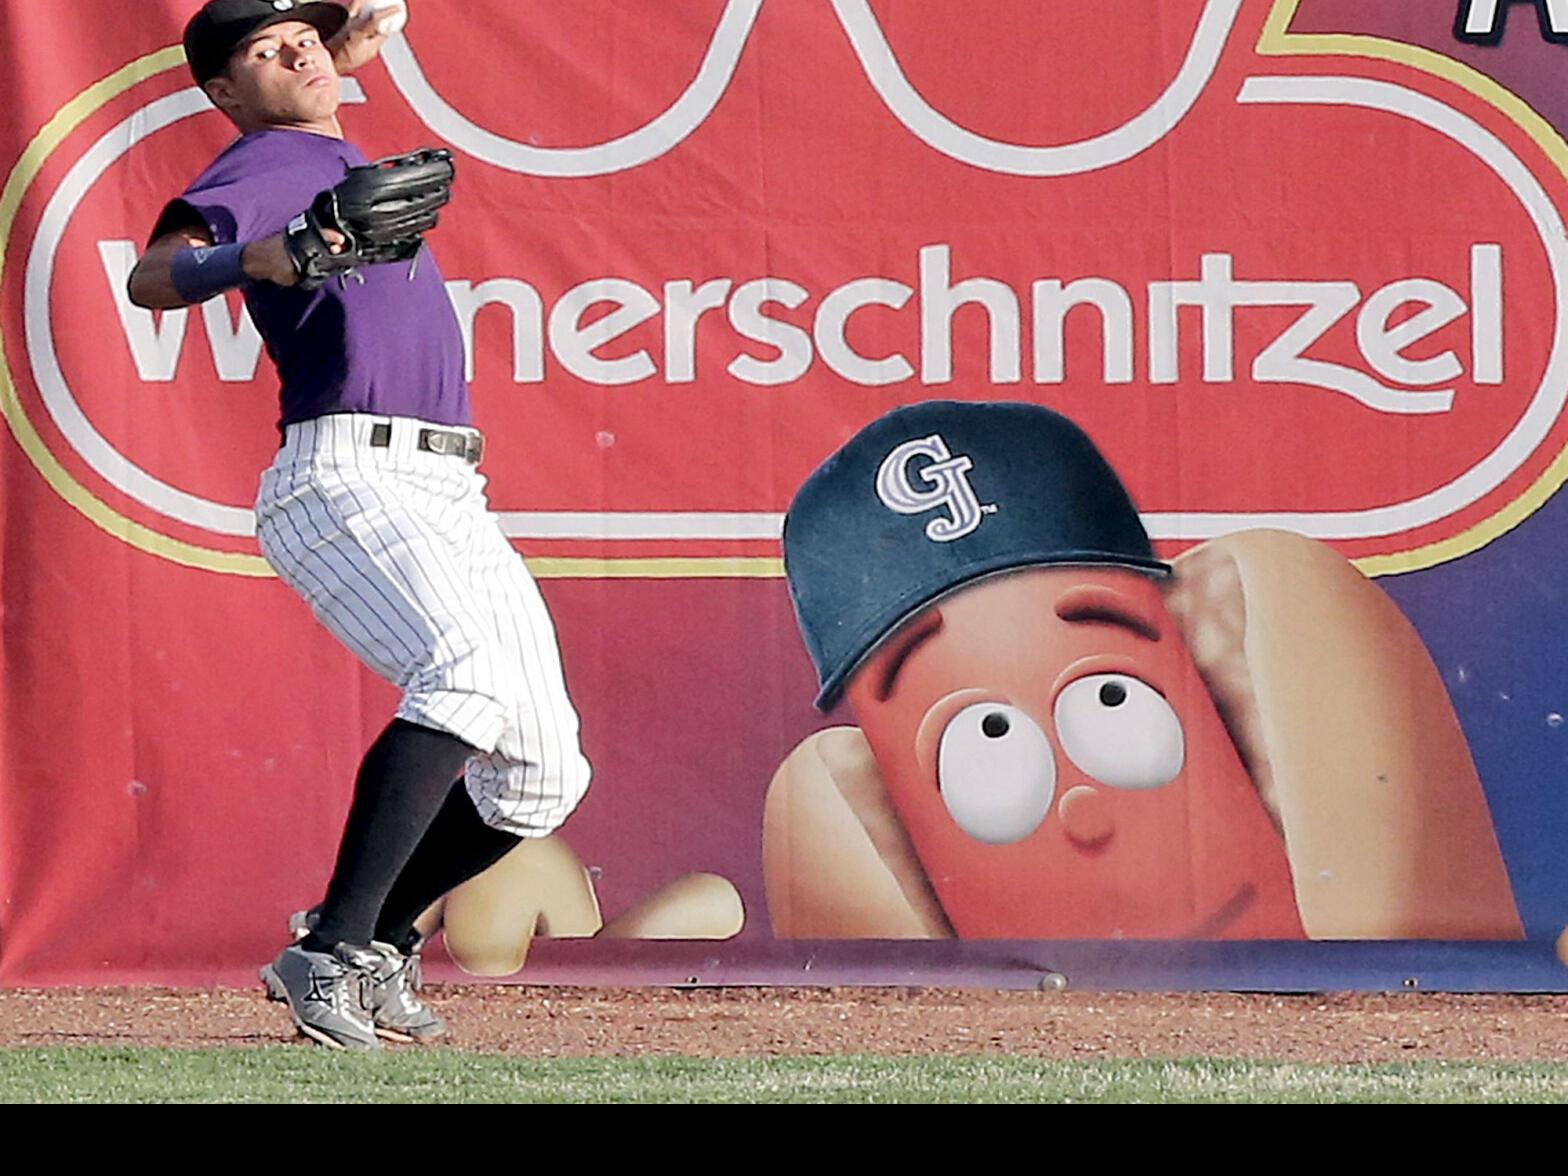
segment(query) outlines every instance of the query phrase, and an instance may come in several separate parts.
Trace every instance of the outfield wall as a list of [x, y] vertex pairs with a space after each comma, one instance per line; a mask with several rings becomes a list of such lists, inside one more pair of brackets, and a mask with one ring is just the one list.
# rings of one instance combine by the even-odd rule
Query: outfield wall
[[[1568, 467], [1568, 101], [1558, 83], [1565, 54], [1517, 4], [1498, 43], [1428, 0], [724, 0], [414, 3], [409, 30], [345, 84], [344, 131], [371, 156], [439, 144], [457, 156], [456, 197], [430, 240], [465, 338], [491, 501], [553, 610], [595, 784], [558, 837], [526, 847], [430, 913], [469, 970], [575, 982], [932, 982], [1140, 987], [1568, 989], [1568, 615], [1561, 590]], [[190, 80], [177, 42], [194, 0], [0, 10], [0, 172], [0, 540], [4, 563], [4, 669], [0, 681], [0, 983], [248, 982], [290, 912], [320, 896], [361, 752], [392, 714], [397, 692], [356, 665], [259, 558], [250, 503], [276, 445], [276, 378], [238, 296], [158, 316], [130, 305], [122, 288], [158, 212], [232, 137]], [[1170, 573], [1107, 564], [1099, 548], [1125, 495]], [[819, 669], [845, 677], [818, 711]]]

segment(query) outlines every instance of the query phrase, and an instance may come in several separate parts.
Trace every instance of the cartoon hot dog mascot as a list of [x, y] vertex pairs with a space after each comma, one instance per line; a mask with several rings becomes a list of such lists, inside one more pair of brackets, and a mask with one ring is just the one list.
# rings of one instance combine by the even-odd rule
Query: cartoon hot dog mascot
[[1158, 560], [1122, 483], [1085, 434], [1063, 416], [1030, 404], [930, 402], [897, 409], [865, 428], [820, 467], [796, 495], [785, 524], [785, 562], [798, 620], [821, 679], [820, 708], [846, 696], [860, 725], [813, 734], [786, 759], [770, 787], [764, 825], [765, 880], [776, 933], [788, 937], [1132, 938], [1519, 938], [1522, 932], [1483, 793], [1448, 698], [1419, 638], [1387, 597], [1330, 548], [1297, 536], [1261, 531], [1217, 539], [1167, 564]]

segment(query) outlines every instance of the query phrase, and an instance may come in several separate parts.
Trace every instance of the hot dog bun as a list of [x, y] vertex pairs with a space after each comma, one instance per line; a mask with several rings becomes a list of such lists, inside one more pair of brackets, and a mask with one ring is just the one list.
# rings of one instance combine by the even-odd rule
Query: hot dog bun
[[1289, 532], [1258, 530], [1217, 538], [1178, 557], [1166, 600], [1267, 808], [1284, 835], [1299, 909], [1308, 936], [1318, 939], [1518, 939], [1523, 933], [1486, 800], [1460, 725], [1433, 661], [1413, 627], [1385, 593], [1330, 547]]
[[803, 740], [777, 769], [766, 799], [763, 834], [765, 884], [774, 934], [781, 938], [874, 938], [907, 939], [950, 938], [954, 936], [887, 794], [870, 748], [858, 728], [840, 727], [817, 732]]
[[444, 929], [446, 950], [462, 970], [478, 976], [505, 976], [521, 970], [535, 937], [569, 938], [726, 939], [743, 930], [745, 914], [738, 890], [727, 879], [715, 874], [696, 873], [683, 876], [637, 901], [632, 907], [605, 925], [591, 877], [574, 850], [557, 836], [524, 841], [485, 872], [454, 890], [420, 920], [423, 933]]
[[739, 892], [727, 878], [709, 873], [692, 873], [676, 879], [643, 898], [606, 924], [600, 935], [605, 938], [667, 939], [729, 939], [744, 929], [745, 911]]
[[563, 938], [590, 937], [599, 931], [602, 920], [595, 891], [580, 858], [562, 839], [551, 836], [523, 841], [498, 862], [448, 895], [442, 912], [445, 945], [454, 962], [467, 973], [480, 976], [506, 976], [521, 970], [535, 934]]

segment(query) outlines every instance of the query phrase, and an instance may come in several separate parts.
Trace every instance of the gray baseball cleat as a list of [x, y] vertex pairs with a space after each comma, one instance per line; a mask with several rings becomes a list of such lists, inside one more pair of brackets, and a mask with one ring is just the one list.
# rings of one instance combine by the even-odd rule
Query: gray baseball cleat
[[380, 956], [380, 963], [372, 972], [370, 996], [374, 1028], [377, 1033], [392, 1040], [411, 1042], [429, 1042], [445, 1034], [447, 1025], [416, 995], [422, 986], [421, 958], [417, 948], [406, 955], [386, 943], [372, 942], [372, 950]]
[[[447, 1025], [416, 995], [423, 987], [420, 941], [406, 954], [389, 944], [373, 941], [371, 947], [381, 958], [372, 970], [370, 998], [373, 1024], [377, 1033], [391, 1040], [406, 1042], [429, 1042], [445, 1034]], [[320, 906], [292, 913], [288, 926], [296, 941], [304, 938], [319, 924]]]
[[259, 973], [271, 997], [285, 1002], [299, 1031], [328, 1047], [356, 1050], [379, 1050], [381, 1046], [370, 1017], [372, 976], [381, 963], [380, 952], [340, 943], [331, 954], [307, 951], [296, 944], [286, 948], [270, 963], [262, 967]]
[[[304, 939], [319, 924], [320, 905], [304, 910], [293, 912], [288, 919], [288, 930], [295, 944]], [[282, 1002], [287, 1000], [286, 994], [281, 986], [275, 986], [269, 981], [267, 987], [267, 993], [270, 1000]], [[267, 979], [264, 973], [262, 979]]]

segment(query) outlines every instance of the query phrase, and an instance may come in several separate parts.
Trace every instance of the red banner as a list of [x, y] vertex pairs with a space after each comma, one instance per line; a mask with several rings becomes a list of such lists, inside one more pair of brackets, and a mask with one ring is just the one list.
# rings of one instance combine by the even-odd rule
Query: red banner
[[[1477, 817], [1459, 834], [1435, 816], [1384, 831], [1462, 847], [1501, 897], [1478, 929], [1443, 905], [1479, 875], [1427, 886], [1424, 911], [1372, 933], [1313, 919], [1311, 837], [1271, 792], [1192, 629], [1203, 717], [1181, 710], [1189, 747], [1222, 746], [1252, 814], [1181, 832], [1182, 859], [1264, 838], [1282, 915], [1256, 919], [1256, 939], [1520, 940], [1532, 985], [1568, 915], [1568, 880], [1528, 832], [1568, 826], [1562, 798], [1522, 781], [1560, 754], [1543, 744], [1512, 760], [1507, 724], [1469, 698], [1467, 672], [1503, 646], [1481, 637], [1499, 550], [1552, 579], [1555, 539], [1535, 518], [1564, 480], [1568, 167], [1562, 116], [1525, 97], [1554, 52], [1522, 18], [1504, 44], [1468, 48], [1431, 4], [1205, 0], [1022, 3], [1017, 0], [706, 0], [413, 4], [409, 28], [345, 84], [345, 134], [371, 157], [434, 144], [458, 156], [456, 195], [432, 239], [465, 338], [492, 507], [545, 586], [596, 776], [588, 801], [559, 835], [567, 883], [585, 866], [595, 915], [538, 960], [566, 975], [791, 977], [802, 963], [779, 916], [781, 858], [764, 858], [764, 805], [779, 766], [825, 724], [784, 574], [779, 535], [791, 499], [831, 454], [897, 407], [938, 400], [1045, 405], [1081, 427], [1126, 488], [1161, 558], [1219, 552], [1277, 574], [1246, 536], [1280, 530], [1332, 556], [1377, 634], [1408, 631], [1392, 691], [1442, 712], [1451, 781], [1409, 783], [1416, 810], [1471, 805]], [[161, 314], [132, 306], [123, 288], [158, 212], [234, 135], [191, 80], [177, 42], [194, 0], [0, 11], [8, 123], [0, 135], [0, 395], [4, 408], [5, 671], [0, 683], [0, 982], [108, 979], [240, 980], [275, 948], [283, 915], [320, 897], [360, 753], [396, 703], [273, 577], [254, 543], [255, 479], [277, 448], [275, 374], [237, 295]], [[1105, 890], [1102, 853], [948, 884], [929, 835], [898, 790], [901, 728], [870, 716], [864, 694], [830, 719], [865, 729], [948, 929], [975, 940], [1225, 938], [1188, 910], [1143, 923], [1082, 898]], [[1045, 876], [1092, 918], [969, 924], [955, 909]], [[839, 957], [854, 976], [1001, 964], [983, 948], [909, 958], [868, 944]], [[1520, 651], [1547, 644], [1551, 597], [1523, 596], [1498, 627]], [[525, 915], [556, 900], [496, 875], [491, 900]], [[1320, 791], [1302, 803], [1328, 826], [1355, 818], [1356, 804]], [[1199, 820], [1186, 793], [1171, 790], [1149, 831]], [[605, 942], [710, 935], [691, 949]], [[1168, 889], [1175, 858], [1126, 890]], [[1335, 742], [1327, 704], [1303, 745]], [[1567, 666], [1543, 663], [1530, 680], [1558, 686]], [[872, 920], [853, 939], [901, 938]], [[1036, 713], [1050, 748], [1066, 738]]]

